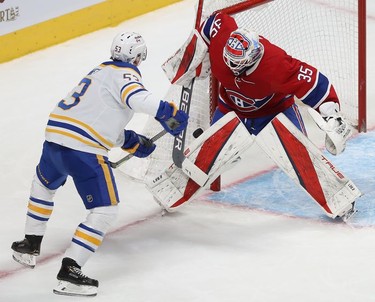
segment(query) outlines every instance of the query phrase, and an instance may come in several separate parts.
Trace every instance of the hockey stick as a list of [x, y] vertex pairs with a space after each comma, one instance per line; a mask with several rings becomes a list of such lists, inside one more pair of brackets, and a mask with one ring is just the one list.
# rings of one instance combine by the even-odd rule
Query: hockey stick
[[[182, 166], [182, 162], [183, 162], [185, 158], [184, 154], [185, 146], [186, 134], [186, 130], [179, 135], [175, 137], [174, 141], [174, 145], [173, 149], [172, 154], [173, 161], [177, 167], [181, 168]], [[192, 93], [193, 93], [194, 79], [193, 79], [188, 87], [183, 86], [181, 92], [179, 109], [184, 111], [185, 113], [189, 115], [191, 101]]]
[[[208, 179], [208, 175], [205, 173], [193, 163], [185, 158], [184, 150], [185, 151], [186, 129], [180, 135], [176, 136], [174, 140], [174, 144], [172, 153], [172, 157], [174, 164], [197, 183], [201, 186], [205, 185]], [[185, 113], [189, 114], [190, 107], [194, 84], [194, 78], [187, 87], [183, 86], [181, 91], [180, 104], [179, 109], [184, 111]]]
[[[133, 154], [129, 154], [119, 160], [115, 162], [109, 162], [111, 167], [113, 168], [117, 168], [125, 162], [134, 156]], [[150, 139], [149, 141], [151, 144], [153, 143], [165, 135], [167, 132], [166, 130], [162, 130]]]

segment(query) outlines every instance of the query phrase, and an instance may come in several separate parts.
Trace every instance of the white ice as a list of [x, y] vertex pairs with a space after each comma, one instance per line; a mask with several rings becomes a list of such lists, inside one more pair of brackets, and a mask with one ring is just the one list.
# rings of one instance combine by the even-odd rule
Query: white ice
[[[323, 220], [298, 217], [257, 208], [210, 202], [206, 196], [185, 207], [178, 213], [161, 217], [159, 208], [142, 185], [132, 182], [116, 171], [116, 177], [121, 200], [119, 217], [100, 248], [83, 269], [84, 273], [100, 281], [98, 296], [92, 301], [163, 302], [194, 302], [303, 301], [374, 302], [375, 266], [375, 230], [373, 226], [357, 227], [331, 223]], [[114, 35], [119, 31], [130, 30], [142, 33], [148, 44], [149, 59], [141, 65], [145, 85], [149, 90], [163, 97], [168, 87], [168, 82], [160, 67], [161, 63], [183, 43], [193, 24], [193, 0], [186, 0], [122, 23], [118, 26], [98, 31], [0, 65], [1, 100], [0, 121], [0, 139], [1, 143], [0, 180], [3, 210], [0, 220], [1, 227], [0, 246], [0, 302], [25, 301], [37, 302], [68, 301], [85, 301], [89, 299], [57, 296], [52, 293], [63, 254], [77, 225], [85, 218], [86, 212], [71, 180], [57, 192], [55, 200], [55, 209], [42, 245], [42, 253], [34, 270], [23, 268], [11, 259], [10, 243], [23, 238], [24, 223], [30, 185], [36, 164], [39, 158], [44, 137], [44, 127], [51, 109], [88, 71], [109, 57], [109, 46]], [[359, 156], [369, 164], [374, 161], [375, 149], [365, 147], [373, 135], [362, 135], [360, 143], [353, 140], [350, 156], [344, 157], [348, 173], [360, 173], [366, 185], [364, 189], [370, 196], [375, 189], [373, 169], [358, 161]], [[368, 0], [368, 85], [369, 129], [375, 129], [375, 123], [372, 104], [375, 96], [375, 71], [369, 67], [374, 66], [375, 2]], [[255, 165], [250, 171], [239, 168], [223, 176], [223, 183], [231, 188], [233, 183], [273, 165], [264, 157], [262, 165]], [[140, 130], [145, 120], [145, 116], [137, 116], [130, 126]], [[263, 188], [273, 190], [278, 184], [274, 177], [272, 181], [263, 183]], [[371, 200], [365, 199], [370, 213], [373, 207]], [[260, 162], [257, 155], [253, 154], [254, 161]], [[248, 199], [258, 198], [249, 194]], [[227, 194], [226, 199], [231, 199], [231, 194]]]

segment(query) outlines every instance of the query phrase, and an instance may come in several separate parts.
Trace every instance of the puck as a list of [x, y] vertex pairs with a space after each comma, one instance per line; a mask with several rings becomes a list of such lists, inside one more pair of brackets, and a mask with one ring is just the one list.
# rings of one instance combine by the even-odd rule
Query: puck
[[201, 128], [196, 129], [193, 133], [193, 137], [195, 138], [197, 138], [203, 133], [203, 129]]

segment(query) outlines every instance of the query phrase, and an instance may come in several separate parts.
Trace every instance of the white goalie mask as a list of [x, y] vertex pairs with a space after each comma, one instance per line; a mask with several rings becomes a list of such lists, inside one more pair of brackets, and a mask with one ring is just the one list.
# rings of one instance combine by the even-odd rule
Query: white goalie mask
[[262, 56], [264, 51], [264, 47], [259, 41], [259, 36], [254, 32], [248, 29], [244, 28], [239, 28], [231, 33], [224, 48], [223, 53], [223, 59], [226, 64], [232, 71], [234, 75], [238, 76], [247, 69], [255, 64]]
[[113, 40], [110, 51], [111, 51], [111, 59], [133, 64], [137, 66], [146, 59], [147, 55], [147, 48], [145, 42], [143, 38], [140, 34], [133, 32], [125, 32], [123, 33], [117, 34]]

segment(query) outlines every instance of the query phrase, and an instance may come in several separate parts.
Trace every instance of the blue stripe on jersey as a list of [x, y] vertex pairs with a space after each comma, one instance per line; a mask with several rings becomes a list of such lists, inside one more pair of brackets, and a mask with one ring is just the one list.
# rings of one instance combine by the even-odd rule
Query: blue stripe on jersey
[[211, 42], [210, 41], [210, 34], [212, 25], [215, 19], [216, 15], [213, 15], [209, 17], [205, 23], [201, 31], [201, 34], [205, 36], [204, 37], [207, 43]]
[[143, 88], [139, 88], [141, 89], [138, 89], [128, 94], [125, 101], [128, 107], [132, 109], [129, 103], [129, 99], [132, 98], [130, 97], [137, 93], [141, 91], [145, 91], [147, 90]]
[[302, 99], [303, 103], [304, 103], [314, 108], [318, 103], [320, 103], [324, 96], [328, 94], [330, 89], [330, 83], [327, 77], [321, 73], [319, 71], [318, 76], [318, 78], [316, 86], [313, 89], [309, 94]]
[[47, 221], [50, 219], [48, 218], [44, 218], [33, 214], [29, 212], [27, 212], [27, 216], [29, 216], [37, 220], [42, 221]]
[[46, 201], [29, 196], [31, 197], [29, 199], [34, 202], [44, 205], [50, 206], [54, 206], [54, 202]]
[[[142, 91], [147, 91], [142, 84], [138, 82], [133, 81], [128, 83], [123, 86], [120, 92], [121, 97], [125, 89], [129, 88], [128, 87], [133, 85], [139, 87], [135, 87], [131, 88], [130, 89], [128, 93], [127, 91], [126, 96], [123, 101], [124, 101], [129, 108], [132, 109], [132, 108], [129, 103], [129, 98], [136, 93]], [[133, 92], [130, 93], [130, 90], [131, 91]]]
[[73, 242], [78, 245], [83, 247], [92, 252], [96, 252], [94, 251], [96, 250], [86, 244], [74, 238], [73, 237], [72, 242]]
[[106, 150], [110, 150], [108, 148], [95, 139], [85, 131], [83, 129], [73, 125], [67, 123], [55, 121], [53, 120], [49, 120], [47, 124], [47, 125], [61, 128], [65, 129], [70, 130], [79, 134], [95, 142], [106, 149]]
[[94, 229], [87, 226], [82, 223], [78, 225], [80, 226], [79, 227], [88, 231], [92, 233], [94, 233], [103, 237], [104, 237], [104, 233]]

